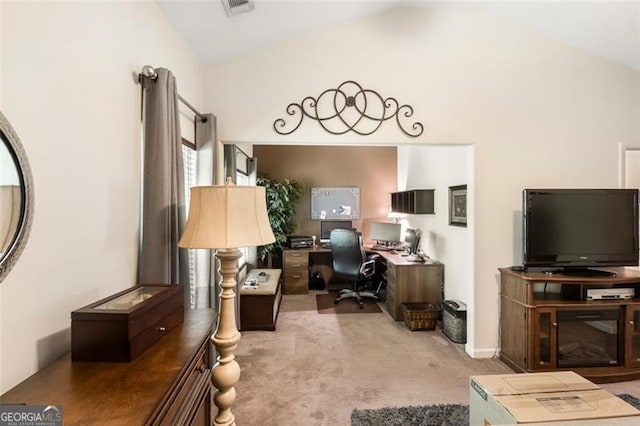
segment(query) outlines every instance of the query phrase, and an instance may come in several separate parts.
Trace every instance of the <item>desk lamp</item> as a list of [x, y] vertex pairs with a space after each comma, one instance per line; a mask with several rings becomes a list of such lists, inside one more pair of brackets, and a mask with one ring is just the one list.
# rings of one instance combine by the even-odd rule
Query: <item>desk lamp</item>
[[387, 214], [387, 218], [393, 220], [393, 223], [399, 223], [399, 220], [403, 218], [404, 216], [402, 213], [394, 212], [390, 207], [389, 210]]
[[235, 386], [240, 376], [240, 367], [235, 359], [234, 352], [241, 338], [235, 319], [235, 277], [238, 271], [238, 259], [242, 256], [239, 247], [265, 245], [275, 241], [268, 218], [266, 204], [266, 195], [264, 187], [234, 186], [229, 179], [225, 185], [192, 187], [189, 214], [183, 235], [178, 243], [179, 247], [192, 248], [217, 249], [215, 255], [220, 261], [221, 288], [218, 325], [212, 339], [219, 355], [212, 371], [212, 381], [217, 390], [214, 397], [214, 402], [218, 409], [214, 425], [235, 425], [235, 419], [231, 411], [231, 407], [235, 400]]

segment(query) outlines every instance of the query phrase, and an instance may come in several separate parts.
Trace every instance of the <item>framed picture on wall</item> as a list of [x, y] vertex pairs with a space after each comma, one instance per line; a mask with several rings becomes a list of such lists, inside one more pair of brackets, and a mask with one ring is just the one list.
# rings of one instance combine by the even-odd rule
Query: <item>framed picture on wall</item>
[[467, 185], [449, 186], [449, 224], [454, 226], [467, 227]]

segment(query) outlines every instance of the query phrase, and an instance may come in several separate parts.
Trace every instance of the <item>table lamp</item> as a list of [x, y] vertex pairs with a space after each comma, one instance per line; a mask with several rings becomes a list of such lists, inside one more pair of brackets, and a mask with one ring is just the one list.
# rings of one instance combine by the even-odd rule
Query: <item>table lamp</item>
[[193, 187], [191, 191], [190, 209], [185, 229], [179, 242], [179, 247], [190, 248], [216, 249], [216, 256], [220, 262], [221, 288], [218, 325], [212, 339], [219, 355], [212, 371], [212, 381], [217, 390], [214, 397], [214, 402], [218, 409], [214, 425], [235, 425], [235, 419], [231, 411], [231, 407], [235, 400], [235, 386], [240, 376], [240, 367], [235, 359], [234, 352], [241, 338], [235, 319], [235, 277], [238, 271], [238, 259], [242, 256], [239, 247], [266, 245], [275, 241], [267, 213], [265, 188], [261, 187], [243, 186], [234, 186], [229, 179], [225, 185]]

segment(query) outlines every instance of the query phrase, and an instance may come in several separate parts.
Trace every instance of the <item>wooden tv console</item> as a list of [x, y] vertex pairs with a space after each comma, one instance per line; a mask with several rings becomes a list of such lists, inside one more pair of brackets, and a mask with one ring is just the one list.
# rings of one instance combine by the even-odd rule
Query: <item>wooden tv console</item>
[[[558, 370], [571, 370], [596, 383], [616, 382], [640, 378], [640, 271], [620, 268], [615, 276], [605, 277], [584, 277], [550, 274], [540, 271], [515, 271], [510, 268], [500, 268], [501, 282], [500, 359], [517, 372], [534, 372]], [[628, 299], [615, 299], [587, 300], [587, 294], [589, 289], [606, 289], [614, 292], [621, 289], [633, 289], [635, 295]], [[582, 360], [574, 353], [566, 354], [582, 344], [584, 348], [580, 348]], [[613, 359], [608, 361], [600, 355], [604, 352], [605, 347]], [[594, 329], [595, 341], [587, 334]]]

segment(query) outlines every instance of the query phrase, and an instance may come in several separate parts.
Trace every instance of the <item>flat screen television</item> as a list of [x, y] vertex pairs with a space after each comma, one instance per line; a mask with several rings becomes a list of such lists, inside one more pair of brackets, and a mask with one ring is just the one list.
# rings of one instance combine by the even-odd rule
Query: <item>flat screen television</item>
[[588, 269], [594, 267], [637, 266], [639, 254], [638, 225], [638, 189], [524, 189], [523, 194], [523, 267], [542, 267], [563, 268], [554, 272], [577, 275], [610, 275], [611, 272]]

